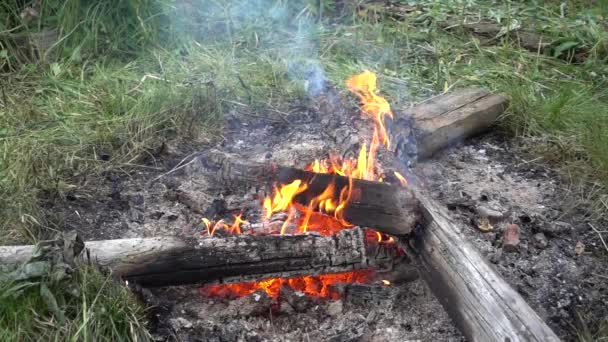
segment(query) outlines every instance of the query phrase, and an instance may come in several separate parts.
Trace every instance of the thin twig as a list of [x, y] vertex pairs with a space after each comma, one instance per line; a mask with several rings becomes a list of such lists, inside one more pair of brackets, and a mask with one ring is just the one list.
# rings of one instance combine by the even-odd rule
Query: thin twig
[[240, 75], [237, 75], [237, 78], [242, 87], [244, 88], [247, 94], [250, 105], [253, 101], [253, 96], [251, 88], [246, 84]]
[[602, 233], [597, 229], [590, 223], [587, 224], [598, 234], [598, 235], [606, 250], [608, 253], [608, 245], [602, 236]]
[[3, 101], [3, 105], [6, 109], [8, 106], [8, 101], [5, 90], [4, 84], [2, 84], [1, 88], [2, 92]]
[[202, 152], [194, 152], [182, 159], [174, 168], [163, 174], [153, 179], [150, 183], [153, 183], [162, 178], [183, 168], [189, 165], [195, 161], [197, 159], [193, 159], [189, 161], [189, 162], [182, 165], [186, 160], [197, 155], [201, 153]]
[[608, 276], [599, 274], [597, 273], [591, 273], [594, 275], [601, 278], [608, 279]]

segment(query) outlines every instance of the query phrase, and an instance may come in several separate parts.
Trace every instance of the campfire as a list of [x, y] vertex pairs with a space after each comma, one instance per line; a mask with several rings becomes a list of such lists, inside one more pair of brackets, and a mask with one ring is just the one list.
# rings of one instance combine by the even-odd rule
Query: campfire
[[[234, 216], [231, 223], [221, 219], [201, 218], [205, 228], [203, 232], [211, 240], [217, 235], [238, 235], [242, 234], [261, 235], [291, 235], [314, 233], [324, 236], [333, 236], [342, 230], [356, 227], [345, 216], [345, 209], [349, 207], [353, 197], [353, 179], [383, 182], [387, 178], [376, 159], [378, 148], [390, 146], [390, 139], [386, 128], [385, 117], [393, 117], [388, 101], [377, 94], [376, 74], [366, 71], [347, 80], [346, 87], [360, 99], [362, 113], [372, 121], [374, 126], [371, 141], [363, 143], [356, 159], [342, 159], [333, 154], [326, 159], [317, 159], [302, 169], [316, 174], [335, 175], [347, 178], [346, 184], [339, 185], [333, 178], [320, 191], [308, 192], [312, 185], [311, 180], [298, 178], [286, 184], [280, 184], [274, 187], [272, 195], [264, 198], [261, 202], [261, 212], [249, 213], [249, 216], [260, 219], [258, 223], [252, 223], [243, 213]], [[288, 286], [309, 296], [337, 299], [341, 296], [333, 287], [338, 284], [349, 283], [367, 283], [378, 281], [373, 268], [345, 272], [300, 276], [288, 278], [272, 278], [263, 280], [228, 284], [209, 284], [201, 287], [201, 293], [210, 297], [235, 298], [249, 295], [259, 290], [265, 291], [267, 295], [277, 298], [283, 286]], [[365, 242], [370, 245], [391, 245], [397, 254], [404, 255], [403, 251], [395, 244], [392, 236], [365, 228]], [[394, 170], [392, 178], [402, 185], [408, 185], [405, 177]], [[380, 283], [390, 287], [390, 280], [382, 279]]]
[[[437, 151], [458, 141], [487, 130], [506, 109], [506, 98], [476, 88], [462, 89], [433, 97], [410, 108], [393, 113], [388, 102], [377, 94], [376, 77], [369, 71], [346, 80], [347, 87], [360, 101], [363, 119], [354, 117], [346, 111], [327, 103], [325, 109], [313, 111], [337, 114], [325, 123], [303, 121], [287, 127], [267, 125], [242, 131], [235, 129], [233, 138], [245, 133], [253, 147], [237, 146], [238, 154], [228, 146], [219, 145], [204, 150], [184, 166], [185, 171], [177, 188], [168, 181], [165, 195], [197, 215], [197, 235], [186, 234], [85, 242], [87, 260], [111, 269], [113, 277], [122, 280], [154, 304], [160, 297], [171, 310], [171, 329], [185, 338], [198, 331], [201, 335], [236, 340], [252, 332], [263, 336], [274, 321], [283, 320], [275, 326], [295, 335], [294, 340], [324, 340], [328, 331], [332, 340], [360, 340], [368, 334], [399, 340], [411, 335], [407, 327], [420, 318], [400, 295], [411, 299], [429, 295], [419, 289], [418, 275], [444, 306], [464, 336], [472, 340], [495, 341], [558, 341], [557, 337], [517, 292], [510, 287], [467, 239], [458, 221], [416, 181], [414, 187], [398, 171], [410, 161], [430, 157]], [[34, 246], [0, 246], [0, 264], [19, 264], [37, 256]], [[299, 168], [279, 164], [297, 162], [327, 150], [356, 151], [352, 157], [332, 155]], [[318, 145], [290, 148], [318, 133], [324, 134]], [[75, 244], [65, 238], [51, 243], [64, 253]], [[424, 326], [444, 312], [431, 305]], [[254, 144], [260, 135], [273, 140]], [[183, 315], [197, 317], [195, 323], [184, 319]], [[405, 254], [402, 246], [412, 247], [413, 253]], [[400, 332], [392, 338], [387, 329]], [[363, 144], [357, 137], [370, 137]], [[273, 146], [274, 154], [269, 153], [268, 146]], [[241, 154], [255, 152], [247, 157]]]

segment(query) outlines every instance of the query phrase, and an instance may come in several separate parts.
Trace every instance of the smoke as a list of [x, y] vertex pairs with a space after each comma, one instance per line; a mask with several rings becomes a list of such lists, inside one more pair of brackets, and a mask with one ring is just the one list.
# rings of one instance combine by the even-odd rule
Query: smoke
[[188, 31], [198, 42], [225, 43], [232, 45], [236, 54], [247, 48], [261, 49], [283, 64], [287, 77], [292, 81], [302, 85], [310, 97], [324, 92], [326, 82], [325, 70], [319, 61], [318, 34], [323, 31], [322, 23], [316, 22], [314, 11], [317, 1], [303, 0], [290, 1], [284, 0], [248, 0], [244, 1], [232, 0], [225, 1], [201, 0], [189, 0], [182, 4], [181, 13], [176, 19], [180, 24], [180, 29]]

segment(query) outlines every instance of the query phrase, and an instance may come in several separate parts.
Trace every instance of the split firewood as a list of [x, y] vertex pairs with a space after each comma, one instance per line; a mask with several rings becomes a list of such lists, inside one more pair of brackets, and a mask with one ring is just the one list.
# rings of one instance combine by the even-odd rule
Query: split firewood
[[387, 125], [391, 139], [391, 150], [398, 160], [408, 161], [428, 158], [438, 151], [464, 139], [483, 132], [490, 128], [504, 111], [508, 104], [505, 97], [491, 94], [486, 90], [475, 88], [465, 88], [437, 96], [409, 109], [397, 114], [394, 120], [387, 119]]

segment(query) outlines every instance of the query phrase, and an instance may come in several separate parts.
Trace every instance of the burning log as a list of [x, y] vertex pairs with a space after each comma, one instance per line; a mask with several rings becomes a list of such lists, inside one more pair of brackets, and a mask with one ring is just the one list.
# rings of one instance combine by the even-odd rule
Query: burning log
[[[268, 235], [264, 236], [246, 235], [203, 239], [196, 245], [177, 238], [157, 238], [96, 241], [87, 242], [86, 246], [93, 261], [112, 268], [114, 275], [127, 281], [150, 287], [210, 283], [230, 283], [273, 278], [287, 278], [295, 276], [335, 273], [373, 268], [381, 270], [392, 268], [393, 264], [401, 260], [394, 245], [385, 247], [378, 245], [366, 245], [364, 230], [358, 228], [340, 231], [336, 236], [321, 236], [313, 234], [295, 235]], [[0, 246], [0, 264], [11, 265], [26, 261], [32, 256], [33, 246]]]
[[391, 140], [391, 150], [401, 160], [421, 159], [430, 157], [439, 150], [448, 146], [453, 143], [487, 130], [494, 123], [507, 107], [507, 100], [503, 96], [493, 95], [486, 90], [475, 88], [465, 88], [435, 97], [403, 112], [399, 117], [387, 123]]
[[421, 194], [417, 194], [421, 204], [427, 224], [417, 242], [419, 257], [424, 268], [420, 273], [452, 318], [463, 334], [471, 341], [560, 341], [555, 334], [517, 292], [500, 276], [465, 238], [443, 209], [434, 202]]
[[352, 195], [344, 211], [344, 219], [354, 225], [373, 228], [380, 232], [396, 235], [405, 235], [411, 232], [419, 220], [418, 202], [410, 189], [393, 186], [389, 184], [358, 179], [350, 179], [341, 175], [316, 173], [295, 168], [244, 161], [237, 156], [213, 150], [200, 158], [201, 165], [222, 184], [245, 186], [256, 186], [278, 182], [282, 184], [288, 184], [298, 179], [307, 184], [307, 188], [294, 199], [298, 202], [305, 205], [313, 198], [319, 195], [332, 184], [339, 190], [352, 185]]

